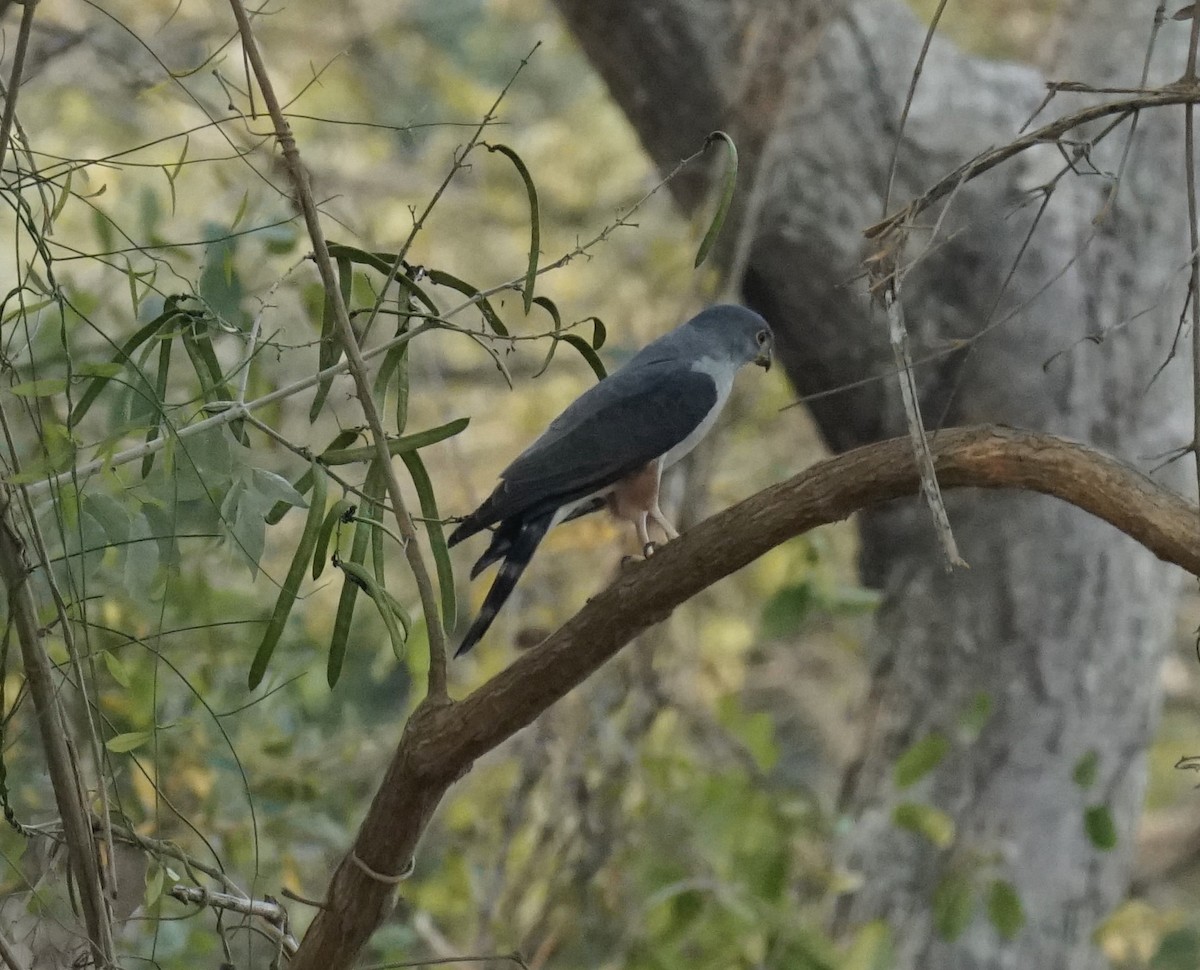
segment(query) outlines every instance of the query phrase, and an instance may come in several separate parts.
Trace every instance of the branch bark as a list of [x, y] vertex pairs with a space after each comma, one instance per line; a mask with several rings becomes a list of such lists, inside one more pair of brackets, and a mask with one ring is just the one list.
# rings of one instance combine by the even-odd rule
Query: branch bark
[[74, 767], [68, 728], [37, 622], [37, 610], [29, 584], [29, 568], [25, 555], [24, 544], [11, 521], [12, 506], [10, 492], [0, 506], [0, 577], [6, 589], [8, 608], [20, 646], [25, 678], [36, 712], [38, 725], [55, 799], [62, 821], [70, 868], [76, 885], [87, 931], [91, 959], [99, 968], [113, 965], [112, 931], [87, 804], [87, 794]]
[[[824, 461], [708, 519], [643, 562], [632, 564], [613, 585], [596, 596], [554, 634], [464, 699], [450, 705], [423, 705], [411, 718], [349, 856], [339, 865], [325, 902], [304, 938], [291, 968], [331, 970], [348, 966], [390, 908], [395, 881], [374, 876], [407, 871], [421, 834], [445, 792], [480, 757], [529, 724], [645, 630], [665, 619], [675, 607], [783, 542], [815, 528], [917, 492], [920, 480], [906, 436], [868, 445]], [[937, 475], [944, 488], [1015, 489], [1053, 495], [1111, 524], [1163, 559], [1200, 576], [1200, 519], [1194, 506], [1131, 467], [1096, 449], [1055, 436], [994, 425], [941, 431], [931, 441]]]

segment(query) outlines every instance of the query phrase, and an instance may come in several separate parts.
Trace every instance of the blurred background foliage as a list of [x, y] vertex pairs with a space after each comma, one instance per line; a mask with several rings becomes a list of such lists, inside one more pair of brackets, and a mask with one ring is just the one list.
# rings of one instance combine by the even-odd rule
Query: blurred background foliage
[[[396, 914], [372, 941], [369, 962], [521, 951], [531, 967], [887, 967], [887, 928], [871, 925], [838, 947], [821, 930], [843, 876], [827, 853], [842, 775], [855, 760], [873, 594], [856, 584], [853, 527], [842, 524], [793, 541], [689, 603], [460, 782], [430, 829]], [[163, 407], [180, 423], [199, 418], [218, 390], [196, 384], [185, 328], [231, 372], [261, 328], [245, 392], [255, 398], [315, 372], [322, 299], [264, 117], [233, 118], [252, 104], [228, 9], [222, 3], [114, 2], [41, 7], [19, 112], [42, 183], [21, 187], [32, 213], [58, 208], [50, 235], [6, 217], [5, 275], [26, 287], [3, 308], [12, 407], [24, 409], [17, 454], [28, 482], [141, 441]], [[242, 443], [225, 431], [178, 440], [143, 475], [139, 462], [67, 485], [38, 510], [60, 584], [87, 613], [81, 625], [114, 813], [141, 835], [174, 843], [258, 896], [287, 890], [316, 899], [351, 836], [425, 677], [420, 622], [398, 664], [377, 613], [358, 608], [341, 677], [331, 691], [324, 675], [340, 584], [329, 574], [305, 584], [262, 686], [247, 693], [247, 671], [304, 523], [302, 509], [264, 529], [263, 513], [288, 493], [308, 464], [252, 426]], [[395, 254], [476, 124], [536, 45], [483, 138], [509, 144], [527, 163], [539, 192], [543, 264], [593, 238], [657, 184], [632, 134], [548, 8], [516, 0], [415, 0], [402, 4], [291, 2], [255, 22], [334, 241]], [[549, 341], [492, 341], [515, 386], [473, 339], [435, 331], [411, 343], [408, 432], [470, 417], [466, 432], [423, 450], [443, 515], [467, 512], [490, 490], [495, 474], [593, 377], [586, 362], [565, 345], [537, 379]], [[683, 223], [659, 191], [623, 226], [537, 283], [569, 323], [598, 315], [607, 325], [609, 367], [716, 296], [717, 281], [690, 265], [703, 227]], [[1180, 621], [1180, 651], [1165, 666], [1169, 703], [1158, 748], [1135, 898], [1112, 917], [1104, 943], [1118, 966], [1167, 968], [1195, 925], [1183, 906], [1195, 878], [1193, 793], [1174, 765], [1196, 738], [1195, 608]], [[821, 447], [780, 374], [741, 383], [719, 437], [672, 482], [672, 499], [691, 522], [813, 462]], [[457, 175], [417, 237], [408, 259], [486, 288], [523, 275], [529, 246], [529, 203], [512, 164], [480, 149]], [[454, 692], [466, 692], [576, 611], [633, 550], [629, 536], [599, 516], [553, 532], [485, 644], [451, 669]], [[222, 953], [213, 917], [162, 895], [185, 869], [162, 858], [145, 861], [121, 890], [141, 907], [122, 931], [121, 950], [166, 967], [191, 967]], [[8, 656], [4, 679], [4, 761], [11, 812], [29, 826], [55, 814], [17, 664]], [[66, 912], [39, 841], [3, 827], [3, 931], [19, 938], [38, 917]], [[1051, 5], [999, 0], [966, 8], [947, 27], [961, 42], [997, 56], [1028, 56], [1043, 39]], [[279, 401], [257, 415], [291, 444], [317, 451], [360, 420], [348, 377], [334, 380], [323, 414], [310, 424], [311, 391]], [[95, 368], [182, 293], [198, 314], [179, 326], [167, 382]], [[551, 318], [510, 291], [492, 301], [513, 336], [545, 334]], [[241, 965], [267, 965], [270, 948], [228, 919], [224, 932]], [[388, 539], [388, 589], [419, 615], [402, 557]], [[470, 551], [456, 552], [460, 616], [477, 606], [484, 584], [466, 585]], [[91, 374], [112, 377], [81, 423], [67, 421]], [[144, 374], [154, 376], [162, 335], [138, 349]], [[374, 301], [369, 272], [353, 279], [354, 306]], [[485, 322], [471, 310], [456, 321], [481, 333]], [[339, 466], [359, 486], [364, 466]], [[918, 817], [914, 837], [938, 837]], [[310, 911], [290, 904], [298, 930]], [[432, 285], [444, 307], [461, 301]], [[31, 247], [43, 237], [50, 268]]]

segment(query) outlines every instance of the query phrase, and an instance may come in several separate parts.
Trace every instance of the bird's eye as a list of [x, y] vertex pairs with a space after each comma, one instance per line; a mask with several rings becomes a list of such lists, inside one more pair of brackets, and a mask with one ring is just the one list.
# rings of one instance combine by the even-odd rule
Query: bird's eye
[[757, 342], [760, 346], [764, 345], [768, 339], [768, 332], [764, 330], [758, 332], [756, 336]]

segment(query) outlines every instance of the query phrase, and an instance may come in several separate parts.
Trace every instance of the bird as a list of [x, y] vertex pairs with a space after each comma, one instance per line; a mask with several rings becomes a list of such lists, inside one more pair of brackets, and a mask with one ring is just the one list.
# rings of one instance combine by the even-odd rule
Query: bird
[[645, 556], [654, 551], [647, 522], [653, 521], [671, 541], [680, 535], [658, 506], [661, 473], [684, 457], [711, 430], [728, 399], [737, 372], [748, 363], [770, 368], [774, 343], [772, 329], [758, 313], [736, 304], [719, 304], [706, 309], [648, 345], [577, 398], [499, 476], [499, 484], [477, 509], [462, 519], [447, 541], [451, 547], [486, 529], [493, 529], [490, 543], [469, 573], [472, 581], [492, 563], [502, 562], [497, 576], [455, 655], [461, 656], [473, 648], [486, 633], [548, 531], [560, 523], [607, 507], [615, 517], [633, 522]]

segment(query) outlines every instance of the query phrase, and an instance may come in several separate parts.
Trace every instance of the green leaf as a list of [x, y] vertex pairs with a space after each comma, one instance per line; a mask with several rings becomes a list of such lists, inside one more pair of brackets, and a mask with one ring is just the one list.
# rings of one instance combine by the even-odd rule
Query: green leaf
[[[155, 375], [154, 396], [154, 401], [160, 410], [159, 417], [147, 431], [145, 438], [147, 445], [159, 437], [162, 414], [161, 410], [165, 403], [169, 376], [173, 336], [164, 336], [160, 341], [158, 368]], [[149, 453], [143, 459], [141, 466], [141, 472], [143, 479], [150, 475], [155, 459], [155, 453]]]
[[8, 389], [14, 396], [26, 398], [49, 397], [62, 393], [67, 388], [67, 378], [43, 378], [35, 380], [23, 382], [12, 385]]
[[[178, 309], [177, 302], [184, 297], [168, 297], [164, 305], [164, 312], [131, 335], [114, 353], [112, 362], [124, 365], [133, 364], [132, 356], [140, 346], [161, 330], [166, 328], [178, 317], [188, 318], [186, 312]], [[79, 423], [110, 379], [109, 376], [97, 375], [76, 403], [68, 420], [68, 424], [73, 426]]]
[[1149, 965], [1149, 970], [1193, 970], [1200, 965], [1200, 932], [1194, 927], [1185, 927], [1169, 932], [1163, 936]]
[[716, 141], [721, 141], [725, 144], [727, 152], [727, 164], [720, 197], [713, 219], [701, 243], [694, 261], [694, 266], [698, 267], [704, 262], [712, 248], [720, 232], [731, 205], [735, 190], [738, 171], [738, 153], [735, 145], [729, 134], [718, 130], [708, 136], [705, 143], [705, 150]]
[[1086, 753], [1077, 763], [1073, 772], [1073, 779], [1076, 785], [1085, 790], [1091, 787], [1096, 781], [1099, 763], [1099, 753], [1093, 749]]
[[457, 619], [456, 594], [452, 566], [440, 519], [432, 483], [421, 459], [416, 451], [401, 452], [401, 457], [407, 468], [416, 488], [427, 534], [434, 560], [441, 593], [443, 623], [446, 630], [453, 630]]
[[[343, 570], [344, 580], [337, 608], [327, 664], [327, 682], [332, 689], [339, 679], [344, 662], [356, 599], [360, 588], [350, 572]], [[380, 507], [384, 493], [383, 473], [374, 462], [369, 466], [363, 487], [364, 504], [360, 514], [364, 518], [374, 518]], [[371, 526], [363, 522], [356, 522], [350, 553], [347, 561], [359, 566], [364, 563], [370, 540]]]
[[814, 607], [815, 595], [812, 584], [806, 581], [784, 587], [778, 590], [763, 607], [761, 619], [762, 635], [765, 639], [779, 639], [796, 634]]
[[894, 963], [891, 928], [884, 920], [875, 920], [861, 927], [838, 965], [839, 970], [890, 970]]
[[576, 334], [566, 333], [559, 338], [574, 347], [583, 357], [595, 374], [598, 380], [603, 380], [606, 376], [606, 371], [603, 364], [592, 348], [583, 338]]
[[80, 377], [98, 377], [111, 378], [123, 371], [123, 364], [115, 362], [86, 362], [75, 368], [75, 376]]
[[73, 169], [68, 169], [66, 175], [61, 194], [55, 203], [49, 217], [49, 222], [53, 224], [62, 212], [71, 194], [71, 189], [73, 174]]
[[150, 907], [161, 897], [164, 886], [165, 874], [163, 866], [159, 864], [153, 864], [147, 870], [145, 878], [145, 890], [143, 898], [143, 906]]
[[942, 939], [953, 942], [962, 934], [969, 925], [974, 915], [976, 904], [975, 894], [970, 880], [965, 873], [951, 872], [944, 877], [934, 893], [932, 908], [935, 928]]
[[593, 325], [592, 349], [597, 351], [602, 348], [606, 341], [607, 337], [607, 331], [605, 325], [599, 317], [593, 316], [585, 318], [583, 322], [592, 321]]
[[379, 253], [372, 253], [359, 248], [339, 243], [329, 242], [327, 248], [330, 256], [336, 260], [368, 266], [384, 274], [389, 273], [396, 260], [395, 254]]
[[316, 466], [315, 461], [310, 469], [313, 474], [313, 491], [304, 528], [262, 639], [252, 661], [248, 676], [248, 688], [254, 690], [261, 683], [272, 655], [278, 643], [298, 594], [304, 571], [311, 557], [324, 514], [328, 482], [326, 474]]
[[327, 512], [319, 531], [312, 558], [312, 579], [317, 579], [321, 574], [328, 559], [328, 552], [329, 542], [334, 530], [339, 523], [345, 523], [348, 514], [352, 514], [356, 507], [353, 503], [346, 499], [341, 499]]
[[[318, 344], [318, 357], [317, 370], [322, 371], [336, 364], [340, 359], [343, 349], [336, 314], [336, 305], [332, 293], [327, 291], [324, 295], [321, 332]], [[344, 305], [348, 310], [353, 278], [353, 268], [349, 257], [340, 254], [334, 257], [338, 274], [338, 283]], [[310, 423], [315, 422], [323, 409], [335, 375], [330, 375], [319, 381], [309, 412]]]
[[[327, 447], [326, 452], [345, 448], [356, 440], [359, 435], [359, 429], [346, 429], [339, 433]], [[267, 513], [266, 520], [268, 525], [276, 525], [290, 509], [298, 506], [288, 502], [279, 502]], [[294, 490], [302, 495], [306, 495], [313, 486], [314, 473], [311, 465], [293, 484]]]
[[894, 767], [894, 783], [900, 790], [911, 786], [939, 765], [950, 749], [950, 742], [943, 736], [935, 732], [930, 734], [911, 745], [897, 760]]
[[149, 742], [154, 736], [154, 731], [134, 731], [115, 735], [106, 741], [105, 746], [111, 753], [126, 753], [136, 749]]
[[1110, 850], [1116, 846], [1118, 839], [1116, 830], [1109, 808], [1105, 805], [1095, 805], [1086, 809], [1084, 815], [1084, 826], [1089, 839], [1096, 848], [1106, 851]]
[[276, 473], [267, 470], [255, 468], [252, 472], [252, 483], [255, 490], [262, 496], [272, 502], [282, 502], [290, 504], [295, 507], [305, 507], [307, 503], [303, 495], [298, 491], [285, 479]]
[[892, 820], [897, 827], [921, 835], [938, 848], [943, 849], [947, 848], [953, 843], [955, 835], [955, 825], [953, 820], [948, 814], [933, 806], [918, 803], [906, 802], [897, 805], [893, 811]]
[[432, 283], [453, 289], [471, 298], [475, 301], [490, 329], [499, 336], [508, 338], [509, 332], [496, 313], [489, 300], [481, 295], [481, 291], [472, 285], [450, 274], [440, 270], [430, 269], [428, 273], [428, 277]]
[[985, 691], [979, 691], [973, 697], [961, 715], [959, 721], [960, 727], [967, 740], [973, 741], [978, 738], [990, 717], [992, 712], [993, 706], [991, 695]]
[[396, 602], [393, 597], [385, 596], [385, 592], [371, 573], [359, 564], [339, 560], [336, 564], [360, 588], [367, 592], [374, 602], [387, 629], [394, 653], [398, 660], [403, 660], [405, 652], [405, 643], [406, 631], [402, 631], [393, 607]]
[[535, 379], [541, 376], [548, 368], [558, 347], [559, 341], [559, 333], [562, 328], [561, 316], [555, 303], [546, 297], [536, 297], [533, 302], [547, 311], [551, 316], [554, 326], [551, 342], [541, 367], [531, 376]]
[[535, 186], [529, 171], [525, 164], [514, 150], [503, 144], [484, 144], [489, 152], [500, 152], [510, 159], [517, 170], [525, 186], [530, 208], [531, 224], [530, 252], [523, 290], [524, 307], [526, 315], [531, 311], [540, 250], [540, 232], [538, 198]]
[[1013, 940], [1024, 926], [1025, 916], [1019, 895], [1011, 883], [1003, 880], [995, 880], [990, 887], [987, 904], [988, 918], [1004, 940]]
[[[459, 434], [469, 423], [470, 418], [458, 418], [440, 426], [410, 435], [388, 439], [388, 450], [393, 457], [434, 444]], [[331, 449], [321, 455], [321, 463], [331, 466], [373, 460], [376, 454], [374, 445], [350, 449]]]
[[109, 651], [102, 651], [102, 655], [104, 663], [110, 675], [119, 684], [124, 688], [129, 689], [131, 685], [131, 678], [126, 667], [121, 660]]

